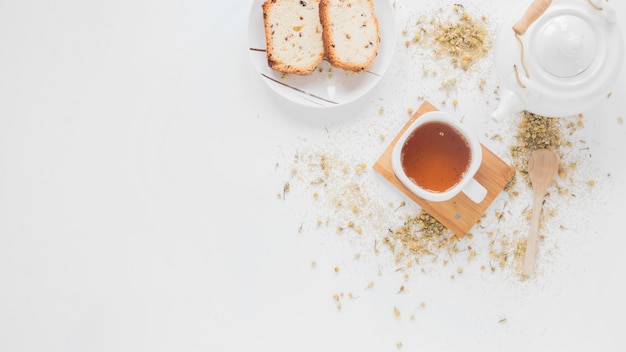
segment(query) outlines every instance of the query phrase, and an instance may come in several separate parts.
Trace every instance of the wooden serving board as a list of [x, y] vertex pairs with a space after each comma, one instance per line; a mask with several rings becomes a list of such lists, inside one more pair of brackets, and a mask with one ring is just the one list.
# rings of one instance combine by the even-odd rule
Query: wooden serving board
[[402, 184], [393, 171], [391, 160], [392, 151], [399, 138], [415, 119], [427, 112], [437, 110], [434, 106], [425, 101], [400, 131], [389, 146], [375, 163], [373, 168], [407, 196], [459, 237], [463, 238], [479, 220], [486, 210], [515, 174], [515, 170], [507, 164], [482, 144], [482, 163], [474, 178], [487, 189], [487, 195], [481, 203], [477, 204], [470, 200], [465, 194], [461, 193], [450, 200], [442, 202], [433, 202], [425, 200], [415, 195]]

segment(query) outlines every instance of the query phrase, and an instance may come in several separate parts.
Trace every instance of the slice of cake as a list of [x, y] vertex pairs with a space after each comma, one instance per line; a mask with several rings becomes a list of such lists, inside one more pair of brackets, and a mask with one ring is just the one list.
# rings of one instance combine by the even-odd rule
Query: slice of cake
[[269, 67], [278, 71], [303, 75], [311, 73], [324, 58], [324, 48], [322, 38], [322, 28], [320, 20], [319, 5], [320, 0], [267, 0], [262, 4], [266, 43], [266, 54]]
[[327, 59], [333, 66], [348, 70], [357, 71], [366, 70], [377, 56], [380, 40], [378, 21], [374, 13], [374, 7], [373, 0], [320, 0], [320, 18], [323, 29], [323, 41]]

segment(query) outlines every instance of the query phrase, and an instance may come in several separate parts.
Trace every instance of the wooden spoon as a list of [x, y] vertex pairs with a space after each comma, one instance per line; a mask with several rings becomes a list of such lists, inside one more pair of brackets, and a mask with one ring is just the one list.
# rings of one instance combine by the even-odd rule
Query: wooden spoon
[[546, 149], [539, 149], [532, 154], [528, 162], [528, 171], [533, 189], [534, 204], [531, 217], [530, 230], [528, 235], [523, 270], [523, 275], [530, 276], [533, 270], [537, 247], [539, 223], [543, 201], [545, 195], [548, 187], [554, 182], [558, 169], [558, 161], [557, 157], [553, 151]]

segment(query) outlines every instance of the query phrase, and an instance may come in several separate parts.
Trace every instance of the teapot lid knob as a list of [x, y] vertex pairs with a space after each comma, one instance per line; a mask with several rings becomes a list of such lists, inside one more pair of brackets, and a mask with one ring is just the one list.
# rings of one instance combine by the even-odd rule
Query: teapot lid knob
[[596, 37], [594, 32], [587, 22], [579, 17], [567, 14], [567, 15], [556, 16], [547, 21], [533, 33], [534, 52], [536, 59], [544, 70], [552, 75], [563, 78], [573, 77], [578, 75], [585, 71], [592, 63], [596, 55], [597, 43]]

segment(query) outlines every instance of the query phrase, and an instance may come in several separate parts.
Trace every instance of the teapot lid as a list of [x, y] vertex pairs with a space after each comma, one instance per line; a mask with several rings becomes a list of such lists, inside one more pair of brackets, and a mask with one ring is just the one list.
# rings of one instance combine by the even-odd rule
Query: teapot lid
[[562, 14], [551, 18], [532, 31], [530, 41], [532, 48], [530, 52], [536, 56], [536, 60], [546, 72], [555, 76], [565, 78], [577, 76], [589, 68], [595, 59], [598, 46], [595, 33], [589, 22], [580, 17], [570, 14]]

